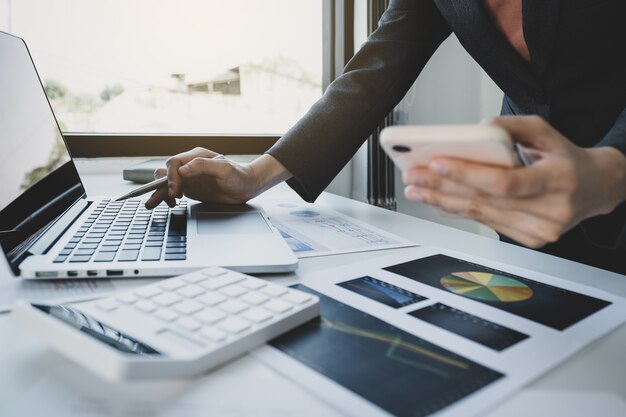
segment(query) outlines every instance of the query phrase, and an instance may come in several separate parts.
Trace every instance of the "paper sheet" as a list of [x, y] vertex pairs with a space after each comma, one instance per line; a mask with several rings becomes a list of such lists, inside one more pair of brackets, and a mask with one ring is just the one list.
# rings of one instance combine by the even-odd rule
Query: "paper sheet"
[[10, 311], [13, 304], [17, 299], [25, 299], [33, 301], [46, 301], [69, 302], [86, 300], [106, 295], [116, 291], [116, 286], [109, 279], [87, 280], [28, 280], [7, 276], [0, 279], [0, 313]]
[[626, 300], [595, 289], [531, 271], [445, 250], [422, 247], [409, 252], [329, 269], [306, 277], [299, 288], [318, 294], [322, 300], [321, 320], [309, 323], [273, 341], [272, 346], [257, 352], [259, 357], [280, 372], [351, 415], [386, 415], [427, 416], [435, 413], [439, 416], [473, 416], [509, 397], [521, 387], [626, 321]]
[[274, 226], [278, 229], [298, 258], [386, 249], [413, 246], [417, 246], [415, 243], [329, 209], [313, 204], [283, 201], [266, 203], [263, 207]]

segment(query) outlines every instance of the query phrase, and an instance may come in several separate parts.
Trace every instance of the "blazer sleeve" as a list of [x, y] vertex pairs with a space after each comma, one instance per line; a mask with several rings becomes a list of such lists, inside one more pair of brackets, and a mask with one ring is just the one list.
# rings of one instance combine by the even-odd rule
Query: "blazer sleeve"
[[320, 100], [286, 133], [266, 152], [280, 161], [293, 176], [288, 183], [303, 199], [310, 202], [314, 201], [356, 152], [366, 138], [403, 97], [436, 49], [450, 34], [451, 30], [432, 0], [391, 0], [389, 7], [380, 19], [378, 29], [372, 34], [346, 66], [342, 75], [332, 82]]
[[[582, 226], [583, 230], [591, 242], [599, 246], [615, 250], [620, 249], [626, 249], [626, 202], [622, 202], [617, 208], [607, 215], [596, 216], [582, 222]], [[624, 109], [610, 130], [595, 147], [610, 146], [616, 148], [626, 156], [626, 109]]]

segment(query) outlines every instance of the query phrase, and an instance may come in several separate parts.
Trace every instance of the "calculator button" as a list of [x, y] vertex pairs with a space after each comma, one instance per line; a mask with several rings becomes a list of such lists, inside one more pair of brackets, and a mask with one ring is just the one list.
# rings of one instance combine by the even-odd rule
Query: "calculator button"
[[221, 293], [227, 295], [231, 297], [238, 297], [248, 292], [248, 290], [239, 285], [232, 285], [227, 287], [220, 290]]
[[179, 313], [187, 315], [192, 314], [203, 309], [203, 305], [195, 301], [191, 300], [185, 300], [177, 304], [172, 308]]
[[246, 321], [242, 319], [235, 317], [230, 317], [225, 320], [221, 321], [217, 326], [222, 330], [234, 334], [240, 333], [250, 327], [250, 324]]
[[101, 310], [106, 311], [112, 311], [118, 308], [118, 304], [115, 300], [109, 299], [104, 299], [97, 303], [96, 302], [96, 306]]
[[132, 294], [130, 293], [127, 293], [117, 296], [117, 300], [123, 303], [128, 304], [132, 304], [138, 300], [138, 298]]
[[163, 291], [157, 287], [155, 286], [146, 286], [148, 287], [143, 287], [138, 289], [134, 291], [134, 294], [142, 298], [150, 298], [157, 295], [161, 294]]
[[227, 300], [227, 298], [219, 293], [209, 292], [195, 299], [209, 306], [213, 306], [223, 302]]
[[253, 290], [259, 289], [264, 287], [268, 284], [260, 280], [250, 279], [246, 279], [245, 281], [240, 284], [246, 288]]
[[284, 287], [283, 287], [276, 285], [269, 285], [271, 286], [267, 286], [260, 291], [270, 296], [275, 297], [280, 296], [288, 292], [288, 290]]
[[167, 279], [158, 285], [163, 289], [172, 291], [183, 287], [186, 285], [182, 280], [176, 279]]
[[179, 319], [176, 323], [176, 325], [188, 331], [194, 332], [198, 330], [202, 327], [201, 323], [194, 319], [189, 317], [184, 317]]
[[229, 300], [219, 305], [219, 308], [227, 313], [232, 314], [237, 314], [241, 312], [246, 310], [248, 307], [246, 304], [240, 301], [236, 300]]
[[282, 297], [283, 299], [299, 305], [307, 302], [313, 298], [310, 295], [293, 291], [290, 291], [290, 292]]
[[263, 307], [272, 311], [276, 313], [282, 313], [287, 311], [291, 309], [292, 305], [284, 301], [280, 300], [272, 300], [267, 303], [263, 305]]
[[148, 313], [152, 312], [157, 309], [157, 305], [147, 300], [141, 300], [136, 303], [135, 304], [135, 308], [146, 313]]
[[163, 293], [152, 298], [151, 301], [152, 301], [162, 306], [170, 306], [182, 300], [181, 298], [174, 294], [170, 293]]
[[186, 276], [182, 278], [183, 280], [189, 283], [197, 283], [207, 279], [207, 277], [203, 275], [199, 274], [196, 274], [192, 275]]
[[207, 291], [202, 288], [198, 286], [194, 285], [190, 285], [177, 291], [177, 294], [181, 295], [185, 297], [192, 298], [196, 297], [205, 293]]
[[248, 292], [250, 293], [244, 295], [241, 299], [242, 300], [250, 304], [256, 305], [261, 304], [269, 300], [269, 297], [258, 292]]
[[179, 317], [175, 312], [169, 309], [159, 309], [154, 313], [155, 317], [156, 317], [167, 322], [171, 322], [175, 320]]
[[215, 290], [241, 281], [246, 278], [234, 274], [230, 274], [206, 280], [200, 283], [201, 286], [209, 290]]
[[224, 269], [218, 268], [208, 268], [203, 270], [202, 269], [201, 273], [208, 277], [217, 277], [226, 274], [228, 271]]
[[206, 309], [193, 316], [202, 322], [206, 324], [212, 324], [224, 319], [226, 316], [225, 314], [217, 310], [213, 309]]
[[242, 317], [243, 317], [255, 323], [260, 323], [270, 319], [274, 316], [269, 312], [260, 308], [254, 308], [249, 310], [242, 313]]
[[207, 339], [217, 342], [224, 340], [226, 338], [226, 334], [219, 330], [214, 328], [204, 328], [200, 333], [200, 335]]

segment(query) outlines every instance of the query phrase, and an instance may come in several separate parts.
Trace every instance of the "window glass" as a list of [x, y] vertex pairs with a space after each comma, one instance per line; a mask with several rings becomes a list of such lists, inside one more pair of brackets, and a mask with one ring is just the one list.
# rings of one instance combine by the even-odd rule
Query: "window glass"
[[297, 121], [321, 95], [322, 51], [322, 1], [314, 0], [0, 0], [0, 29], [25, 38], [63, 131], [74, 132], [129, 133], [281, 134]]

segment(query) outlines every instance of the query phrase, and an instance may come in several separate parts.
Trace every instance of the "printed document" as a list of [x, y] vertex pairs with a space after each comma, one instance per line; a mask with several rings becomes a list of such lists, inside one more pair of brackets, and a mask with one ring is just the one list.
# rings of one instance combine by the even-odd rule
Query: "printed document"
[[415, 246], [414, 242], [408, 240], [374, 227], [330, 209], [307, 203], [283, 202], [264, 203], [263, 208], [269, 216], [272, 223], [279, 231], [290, 247], [299, 258], [386, 249]]
[[279, 372], [350, 415], [467, 417], [475, 415], [511, 396], [523, 386], [571, 356], [586, 345], [608, 333], [626, 321], [626, 300], [608, 293], [528, 270], [441, 249], [422, 247], [398, 254], [321, 271], [306, 277], [297, 287], [321, 298], [321, 317], [275, 339], [255, 354]]

